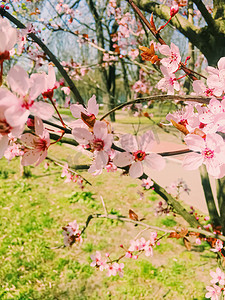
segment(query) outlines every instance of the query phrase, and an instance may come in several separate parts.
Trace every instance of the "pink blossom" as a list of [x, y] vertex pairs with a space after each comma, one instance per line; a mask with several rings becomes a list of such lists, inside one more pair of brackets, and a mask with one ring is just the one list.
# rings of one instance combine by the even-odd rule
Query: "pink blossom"
[[215, 247], [211, 249], [210, 250], [214, 252], [219, 252], [223, 247], [223, 242], [221, 240], [217, 239], [215, 245]]
[[101, 255], [102, 254], [98, 251], [97, 250], [95, 255], [91, 255], [92, 262], [91, 262], [90, 266], [93, 267], [98, 267], [100, 271], [102, 271], [107, 268], [107, 264], [105, 259], [102, 259]]
[[189, 154], [185, 156], [183, 163], [184, 168], [188, 170], [193, 170], [197, 168], [204, 163], [206, 167], [209, 174], [216, 177], [220, 176], [221, 168], [225, 161], [224, 153], [225, 149], [223, 138], [217, 134], [207, 134], [205, 139], [204, 139], [198, 135], [192, 134], [188, 134], [184, 139], [189, 149], [195, 152]]
[[200, 238], [196, 238], [195, 242], [197, 245], [201, 245], [201, 239]]
[[208, 97], [215, 95], [221, 94], [219, 91], [219, 93], [213, 88], [206, 87], [206, 86], [203, 81], [199, 80], [195, 80], [192, 85], [193, 87], [194, 92], [198, 95], [200, 96], [200, 95]]
[[137, 49], [131, 49], [128, 53], [128, 54], [132, 59], [133, 61], [139, 54], [139, 50]]
[[127, 251], [125, 255], [126, 258], [132, 258], [132, 255], [130, 251]]
[[3, 18], [0, 15], [0, 41], [1, 39], [0, 48], [0, 82], [2, 79], [2, 69], [3, 61], [10, 58], [10, 52], [9, 52], [14, 46], [17, 41], [17, 30], [11, 26], [8, 20]]
[[11, 160], [15, 157], [22, 156], [24, 155], [24, 151], [21, 149], [21, 145], [14, 143], [13, 144], [9, 146], [6, 150], [4, 154], [5, 158], [10, 161]]
[[96, 121], [93, 128], [93, 133], [91, 133], [88, 129], [84, 128], [75, 128], [71, 131], [74, 137], [80, 144], [85, 145], [90, 144], [91, 149], [93, 149], [94, 157], [94, 163], [91, 168], [89, 172], [101, 171], [108, 163], [109, 159], [109, 155], [108, 154], [110, 151], [112, 143], [112, 134], [109, 134], [106, 122]]
[[65, 246], [71, 246], [73, 243], [78, 242], [82, 243], [81, 231], [79, 229], [79, 225], [78, 225], [76, 220], [73, 220], [75, 221], [69, 223], [67, 226], [63, 227], [64, 242]]
[[46, 98], [53, 99], [54, 89], [58, 88], [59, 84], [60, 83], [56, 82], [56, 78], [54, 68], [53, 66], [49, 64], [48, 69], [48, 74], [44, 73], [44, 84], [42, 92], [43, 97]]
[[99, 105], [97, 104], [96, 97], [94, 94], [88, 101], [88, 103], [87, 108], [84, 108], [84, 106], [79, 104], [72, 104], [70, 107], [71, 112], [74, 117], [77, 118], [81, 118], [81, 113], [83, 113], [88, 116], [93, 116], [95, 119], [98, 114], [99, 109]]
[[142, 186], [143, 187], [146, 189], [150, 189], [151, 186], [153, 186], [154, 182], [152, 181], [150, 177], [146, 178], [148, 179], [142, 179], [142, 183], [143, 181]]
[[219, 285], [225, 285], [225, 275], [219, 267], [218, 269], [217, 267], [216, 272], [212, 271], [210, 271], [210, 275], [213, 279], [211, 281], [212, 284], [216, 284], [218, 281]]
[[175, 4], [171, 6], [170, 9], [170, 16], [172, 17], [176, 15], [178, 13], [179, 9], [179, 5], [177, 4]]
[[[131, 240], [130, 243], [131, 244], [126, 255], [126, 257], [130, 257], [131, 259], [132, 255], [133, 257], [132, 252], [139, 251], [144, 251], [146, 256], [148, 257], [153, 255], [153, 246], [155, 245], [155, 241], [157, 234], [153, 233], [150, 237], [150, 238], [151, 239], [146, 241], [142, 236], [140, 239], [135, 240]], [[130, 254], [131, 256], [128, 255]]]
[[11, 50], [17, 41], [17, 30], [11, 26], [8, 20], [4, 18], [0, 17], [0, 32], [1, 38], [0, 53]]
[[107, 270], [107, 275], [108, 277], [112, 276], [116, 276], [117, 275], [118, 263], [115, 263], [115, 262], [111, 264], [107, 264], [106, 268]]
[[165, 160], [159, 155], [155, 153], [149, 153], [155, 143], [154, 133], [150, 130], [140, 137], [139, 136], [138, 141], [133, 135], [129, 134], [123, 135], [121, 139], [121, 143], [122, 147], [126, 150], [126, 152], [118, 153], [115, 157], [113, 161], [117, 167], [123, 167], [131, 165], [129, 169], [129, 173], [131, 177], [136, 178], [141, 177], [144, 171], [148, 176], [151, 172], [151, 169], [160, 170], [164, 168], [165, 164]]
[[36, 162], [36, 166], [38, 165], [46, 158], [47, 154], [47, 150], [50, 145], [50, 139], [48, 131], [44, 128], [43, 123], [41, 119], [37, 117], [35, 117], [35, 135], [34, 135], [30, 133], [26, 133], [21, 136], [21, 140], [22, 142], [26, 147], [24, 151], [25, 152], [22, 159], [21, 164], [24, 166], [31, 165]]
[[160, 53], [169, 57], [161, 59], [161, 63], [167, 68], [169, 73], [173, 73], [177, 71], [179, 67], [180, 61], [181, 63], [181, 58], [179, 50], [179, 48], [174, 44], [172, 42], [170, 47], [167, 45], [163, 45], [159, 46], [159, 49]]
[[222, 57], [218, 62], [218, 69], [211, 67], [207, 67], [207, 71], [211, 74], [208, 78], [207, 81], [209, 88], [214, 89], [215, 89], [214, 93], [216, 96], [220, 96], [225, 90], [224, 86], [225, 82], [225, 78], [224, 80], [225, 74], [225, 57]]
[[206, 286], [206, 288], [208, 291], [205, 296], [207, 298], [211, 298], [211, 300], [219, 300], [219, 298], [221, 294], [221, 288], [219, 286], [215, 285], [211, 286]]
[[7, 97], [11, 95], [11, 93], [5, 89], [0, 89], [0, 157], [1, 159], [8, 147], [10, 139], [14, 137], [16, 138], [20, 136], [23, 132], [24, 124], [21, 124], [16, 126], [7, 120], [6, 116], [6, 112], [10, 109], [10, 98]]
[[66, 177], [65, 181], [63, 182], [68, 183], [74, 180], [74, 177], [72, 173], [68, 171], [68, 164], [66, 163], [63, 168], [63, 170], [61, 176], [62, 177]]
[[138, 80], [132, 87], [133, 90], [138, 93], [147, 93], [147, 85], [143, 82], [140, 80]]
[[30, 113], [39, 117], [43, 119], [47, 119], [51, 117], [55, 109], [49, 104], [41, 101], [37, 102], [33, 101], [42, 93], [44, 82], [44, 74], [32, 74], [30, 78], [28, 76], [25, 70], [18, 66], [14, 66], [9, 72], [7, 78], [10, 87], [17, 97], [9, 91], [7, 96], [8, 97], [0, 100], [1, 101], [6, 101], [11, 102], [11, 106], [5, 111], [5, 115], [7, 122], [13, 126], [17, 126], [25, 124]]
[[166, 91], [168, 95], [174, 95], [174, 90], [179, 91], [180, 89], [180, 85], [175, 76], [173, 73], [169, 73], [167, 68], [163, 66], [160, 66], [161, 70], [164, 76], [164, 78], [163, 78], [158, 82], [157, 87], [157, 88], [163, 90], [161, 91]]
[[62, 87], [61, 90], [67, 95], [69, 95], [71, 90], [70, 89], [69, 87]]

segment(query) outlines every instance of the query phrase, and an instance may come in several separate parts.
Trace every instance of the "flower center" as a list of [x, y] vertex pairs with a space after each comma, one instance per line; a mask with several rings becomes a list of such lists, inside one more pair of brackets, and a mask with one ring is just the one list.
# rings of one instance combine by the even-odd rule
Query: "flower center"
[[214, 157], [214, 151], [207, 148], [201, 153], [203, 154], [205, 158], [209, 159]]
[[133, 153], [133, 154], [135, 161], [143, 161], [145, 159], [146, 153], [141, 150], [139, 150]]
[[22, 107], [28, 110], [29, 110], [29, 109], [34, 103], [34, 101], [30, 99], [29, 95], [25, 95], [23, 98], [23, 100]]
[[206, 88], [205, 93], [206, 96], [213, 96], [213, 90], [209, 88]]
[[170, 77], [169, 79], [169, 83], [172, 87], [174, 84], [175, 79]]
[[178, 124], [182, 125], [186, 127], [186, 126], [188, 123], [187, 124], [187, 119], [183, 119], [179, 121]]
[[100, 151], [104, 149], [104, 141], [101, 140], [101, 139], [95, 138], [97, 139], [93, 140], [92, 144], [94, 149], [98, 151]]
[[42, 151], [44, 151], [48, 149], [47, 142], [45, 139], [41, 139], [42, 138], [38, 139], [38, 140], [34, 142], [35, 146], [35, 150], [36, 149], [41, 152]]
[[0, 120], [0, 134], [3, 135], [8, 135], [11, 131], [12, 128], [11, 127], [6, 121], [7, 120]]
[[178, 57], [177, 54], [172, 52], [171, 55], [171, 62], [177, 61]]

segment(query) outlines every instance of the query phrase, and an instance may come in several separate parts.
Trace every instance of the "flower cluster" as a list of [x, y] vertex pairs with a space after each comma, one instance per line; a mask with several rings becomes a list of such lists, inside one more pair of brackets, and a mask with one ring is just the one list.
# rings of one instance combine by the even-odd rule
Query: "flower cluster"
[[[101, 271], [106, 270], [107, 272], [107, 277], [119, 275], [121, 277], [123, 277], [123, 272], [124, 264], [122, 263], [112, 262], [111, 260], [107, 262], [107, 260], [106, 258], [102, 258], [101, 253], [98, 251], [96, 251], [96, 254], [91, 256], [92, 261], [90, 265], [91, 267], [95, 267], [99, 269]], [[107, 253], [106, 253], [105, 257], [109, 258], [109, 254]]]
[[190, 193], [190, 189], [187, 185], [185, 181], [181, 178], [178, 178], [177, 180], [173, 182], [168, 186], [167, 185], [166, 190], [169, 192], [167, 193], [175, 194], [176, 198], [179, 198], [180, 194], [184, 192], [188, 194]]
[[82, 177], [77, 174], [73, 172], [71, 172], [71, 169], [70, 171], [67, 163], [66, 163], [63, 168], [63, 170], [61, 176], [61, 177], [65, 177], [66, 178], [64, 182], [67, 183], [72, 182], [77, 183], [77, 184], [82, 190], [84, 187], [84, 181]]
[[225, 275], [223, 271], [219, 268], [218, 269], [217, 267], [216, 272], [212, 271], [210, 271], [210, 276], [212, 277], [211, 284], [212, 282], [212, 286], [206, 286], [207, 291], [208, 291], [205, 296], [206, 298], [210, 298], [212, 300], [217, 300], [221, 299], [221, 295], [224, 295], [225, 297]]
[[150, 237], [150, 239], [146, 241], [144, 237], [139, 238], [141, 239], [131, 240], [130, 243], [131, 244], [130, 246], [126, 252], [125, 256], [128, 258], [130, 258], [137, 259], [139, 255], [143, 252], [144, 252], [147, 257], [152, 256], [153, 256], [153, 248], [155, 245], [157, 238], [157, 232], [151, 232]]
[[71, 222], [66, 226], [61, 229], [63, 229], [64, 243], [65, 246], [71, 246], [75, 243], [77, 242], [81, 243], [82, 242], [81, 231], [79, 229], [79, 225], [78, 225], [76, 220], [72, 221], [74, 222]]

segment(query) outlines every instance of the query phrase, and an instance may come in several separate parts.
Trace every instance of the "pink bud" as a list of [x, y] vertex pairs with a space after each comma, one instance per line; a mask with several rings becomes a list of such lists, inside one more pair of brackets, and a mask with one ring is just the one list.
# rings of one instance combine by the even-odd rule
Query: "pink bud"
[[34, 120], [30, 118], [28, 118], [27, 121], [27, 126], [31, 129], [35, 128], [34, 127]]
[[130, 252], [126, 252], [125, 257], [128, 258], [132, 258], [132, 254]]
[[108, 257], [111, 255], [108, 253], [106, 253], [105, 256]]
[[177, 14], [179, 10], [179, 6], [176, 4], [172, 6], [171, 5], [170, 12], [170, 16], [172, 17], [176, 15]]
[[133, 259], [137, 260], [135, 259], [138, 259], [138, 257], [139, 256], [135, 255], [134, 254]]

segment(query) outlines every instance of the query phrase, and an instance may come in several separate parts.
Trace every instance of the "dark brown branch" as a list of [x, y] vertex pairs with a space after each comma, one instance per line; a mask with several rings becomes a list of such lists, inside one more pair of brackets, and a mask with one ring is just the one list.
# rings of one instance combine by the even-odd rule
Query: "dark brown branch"
[[[81, 235], [86, 230], [89, 225], [91, 220], [95, 218], [102, 218], [114, 220], [118, 220], [118, 221], [131, 223], [143, 226], [148, 229], [150, 229], [167, 233], [176, 232], [175, 230], [172, 230], [159, 227], [150, 225], [146, 223], [140, 222], [142, 221], [137, 221], [127, 218], [123, 216], [114, 215], [108, 214], [107, 215], [103, 214], [93, 214], [89, 215], [86, 221], [85, 225], [81, 231]], [[207, 237], [210, 237], [219, 239], [223, 241], [225, 241], [225, 236], [216, 234], [213, 233], [202, 229], [189, 227], [190, 228], [187, 228], [189, 232], [194, 232], [199, 233]]]
[[203, 0], [193, 0], [193, 2], [194, 2], [201, 13], [203, 17], [206, 22], [211, 28], [211, 29], [215, 28], [216, 25], [214, 20], [212, 16], [209, 12], [206, 7], [202, 1]]
[[169, 95], [157, 95], [153, 96], [150, 96], [142, 98], [138, 98], [124, 103], [119, 105], [108, 112], [104, 115], [102, 116], [100, 120], [102, 120], [112, 113], [113, 112], [122, 108], [128, 105], [129, 105], [137, 103], [146, 102], [151, 100], [164, 101], [170, 100], [185, 101], [196, 102], [204, 104], [208, 104], [211, 98], [210, 97], [194, 96], [187, 96]]

